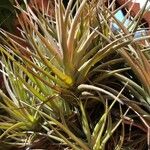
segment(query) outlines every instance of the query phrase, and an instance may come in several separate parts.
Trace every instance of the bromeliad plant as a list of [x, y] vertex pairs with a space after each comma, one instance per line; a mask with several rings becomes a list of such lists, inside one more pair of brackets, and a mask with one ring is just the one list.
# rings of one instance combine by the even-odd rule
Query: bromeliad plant
[[[1, 139], [6, 143], [22, 145], [29, 145], [40, 137], [49, 137], [51, 145], [56, 144], [61, 145], [62, 149], [69, 147], [73, 149], [98, 150], [108, 148], [107, 142], [109, 141], [119, 127], [122, 137], [113, 142], [113, 149], [121, 148], [124, 143], [125, 136], [124, 132], [127, 113], [132, 109], [132, 114], [138, 114], [146, 124], [150, 123], [148, 116], [149, 111], [148, 96], [144, 97], [148, 92], [148, 87], [144, 79], [139, 80], [139, 85], [128, 78], [134, 75], [134, 70], [140, 79], [140, 70], [137, 69], [132, 54], [136, 42], [141, 39], [135, 39], [132, 32], [127, 32], [127, 30], [120, 22], [115, 19], [114, 15], [117, 11], [110, 12], [108, 8], [112, 6], [113, 3], [108, 7], [102, 2], [84, 0], [75, 2], [70, 0], [66, 9], [61, 0], [55, 1], [55, 16], [49, 16], [49, 5], [40, 12], [36, 6], [31, 9], [25, 0], [25, 7], [24, 9], [16, 3], [16, 8], [22, 13], [21, 18], [17, 17], [20, 23], [20, 29], [21, 37], [17, 37], [1, 29], [1, 39], [3, 43], [0, 48], [2, 57], [1, 62], [4, 81], [6, 87], [7, 93], [0, 91], [1, 99], [1, 111], [5, 114], [0, 116]], [[117, 36], [113, 30], [113, 24], [114, 22], [122, 29]], [[140, 48], [135, 52], [140, 53], [144, 62], [149, 63]], [[141, 103], [135, 101], [129, 98], [134, 94], [136, 99], [147, 103], [140, 107]], [[137, 127], [142, 128], [144, 132], [148, 130], [141, 125], [133, 124]], [[125, 77], [126, 73], [131, 70], [132, 67], [133, 71], [129, 76]], [[146, 92], [141, 88], [143, 84], [145, 88]], [[138, 98], [139, 93], [141, 95], [139, 99]], [[116, 109], [115, 113], [111, 111]], [[143, 118], [145, 114], [147, 118]], [[116, 119], [112, 119], [115, 115]], [[136, 90], [140, 91], [138, 94]]]

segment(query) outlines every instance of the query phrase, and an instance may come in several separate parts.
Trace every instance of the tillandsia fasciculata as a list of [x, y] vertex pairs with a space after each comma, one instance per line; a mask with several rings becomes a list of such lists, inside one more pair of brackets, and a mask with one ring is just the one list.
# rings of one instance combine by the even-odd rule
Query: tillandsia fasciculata
[[[10, 33], [2, 29], [0, 31], [1, 44], [0, 49], [2, 57], [1, 61], [4, 84], [7, 92], [0, 91], [1, 100], [0, 102], [2, 114], [0, 117], [1, 141], [5, 144], [32, 147], [36, 142], [40, 143], [42, 138], [47, 139], [50, 146], [57, 146], [63, 149], [68, 148], [77, 150], [81, 149], [86, 150], [122, 149], [127, 147], [136, 148], [144, 149], [150, 142], [149, 134], [150, 132], [149, 103], [149, 52], [148, 54], [149, 46], [148, 41], [150, 37], [146, 34], [141, 37], [134, 37], [135, 33], [141, 30], [140, 19], [145, 8], [143, 8], [139, 17], [131, 19], [128, 26], [118, 20], [115, 15], [122, 8], [114, 9], [115, 1], [108, 3], [98, 1], [80, 0], [76, 1], [70, 0], [65, 8], [61, 0], [56, 0], [51, 12], [52, 6], [50, 0], [45, 6], [45, 1], [41, 1], [41, 6], [36, 1], [30, 5], [24, 0], [24, 8], [18, 3], [15, 4], [19, 24], [18, 27], [19, 36]], [[44, 147], [43, 143], [36, 148]], [[128, 18], [128, 12], [124, 18]], [[140, 133], [134, 133], [138, 129]], [[136, 136], [137, 140], [132, 142]]]

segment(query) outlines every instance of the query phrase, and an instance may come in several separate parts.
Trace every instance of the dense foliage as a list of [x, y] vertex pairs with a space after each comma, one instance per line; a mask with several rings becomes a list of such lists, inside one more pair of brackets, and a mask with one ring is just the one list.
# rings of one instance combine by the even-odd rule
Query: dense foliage
[[[2, 147], [12, 145], [24, 147], [42, 148], [65, 149], [65, 148], [79, 150], [107, 150], [132, 149], [145, 150], [150, 144], [150, 80], [149, 75], [150, 71], [149, 54], [149, 40], [150, 36], [146, 34], [147, 30], [141, 32], [142, 36], [138, 37], [134, 35], [143, 30], [143, 26], [139, 23], [145, 9], [143, 8], [135, 18], [130, 18], [129, 13], [127, 13], [122, 23], [116, 19], [115, 14], [122, 8], [114, 9], [115, 1], [109, 4], [99, 1], [77, 0], [79, 1], [69, 0], [67, 7], [64, 7], [62, 0], [57, 0], [54, 5], [50, 2], [41, 9], [35, 4], [31, 6], [24, 0], [24, 7], [16, 3], [17, 12], [19, 13], [18, 17], [20, 37], [14, 35], [2, 29], [0, 31], [0, 36], [1, 40], [0, 49], [2, 57], [1, 61], [3, 77], [6, 91], [0, 91], [0, 107], [1, 105], [0, 125]], [[128, 26], [124, 25], [126, 18], [130, 20]], [[55, 10], [54, 15], [49, 9]]]

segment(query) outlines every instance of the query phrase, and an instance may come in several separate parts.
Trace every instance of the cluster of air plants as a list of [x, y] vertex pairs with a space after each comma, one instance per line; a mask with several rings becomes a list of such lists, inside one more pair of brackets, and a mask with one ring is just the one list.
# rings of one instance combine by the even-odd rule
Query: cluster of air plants
[[[0, 47], [2, 57], [1, 61], [3, 77], [7, 92], [0, 91], [1, 100], [0, 103], [1, 108], [0, 123], [0, 138], [4, 145], [14, 145], [31, 147], [37, 142], [44, 138], [48, 140], [44, 143], [50, 146], [59, 146], [55, 149], [61, 148], [66, 148], [90, 150], [119, 149], [127, 147], [136, 148], [144, 149], [149, 144], [150, 140], [149, 136], [150, 134], [150, 119], [149, 115], [150, 111], [150, 99], [149, 56], [149, 46], [148, 41], [150, 37], [146, 36], [135, 38], [133, 34], [140, 29], [139, 21], [144, 11], [139, 12], [140, 16], [130, 21], [130, 25], [126, 27], [114, 17], [118, 10], [113, 10], [114, 0], [110, 5], [102, 2], [84, 0], [78, 1], [70, 0], [66, 8], [64, 6], [62, 1], [55, 1], [55, 16], [49, 14], [50, 2], [46, 9], [40, 10], [35, 6], [31, 8], [24, 0], [25, 8], [16, 3], [16, 9], [23, 14], [18, 19], [20, 26], [19, 31], [22, 37], [18, 37], [0, 29], [2, 43]], [[118, 31], [114, 31], [114, 25], [118, 26]], [[36, 148], [42, 148], [43, 144]], [[140, 43], [141, 39], [145, 44]], [[137, 128], [140, 132], [136, 133]]]

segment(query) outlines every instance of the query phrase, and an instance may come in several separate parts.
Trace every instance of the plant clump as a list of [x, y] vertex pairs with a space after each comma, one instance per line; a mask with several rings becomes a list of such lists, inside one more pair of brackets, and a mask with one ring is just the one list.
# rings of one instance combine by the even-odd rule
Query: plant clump
[[[135, 37], [136, 32], [141, 30], [140, 18], [144, 12], [144, 7], [141, 11], [139, 18], [134, 18], [130, 20], [130, 24], [126, 27], [123, 23], [116, 19], [115, 14], [122, 8], [114, 9], [115, 2], [107, 3], [101, 1], [77, 0], [79, 1], [70, 0], [66, 8], [61, 0], [56, 0], [54, 6], [55, 15], [51, 15], [49, 10], [51, 3], [42, 3], [42, 7], [38, 7], [36, 2], [31, 5], [24, 1], [24, 8], [17, 2], [15, 6], [17, 10], [21, 15], [17, 15], [19, 24], [19, 36], [10, 33], [2, 29], [0, 31], [0, 37], [2, 42], [0, 45], [0, 51], [2, 56], [1, 65], [6, 92], [0, 90], [0, 103], [2, 115], [0, 115], [0, 138], [4, 146], [16, 146], [25, 148], [66, 149], [84, 150], [125, 149], [125, 148], [143, 150], [149, 146], [150, 142], [150, 87], [149, 72], [150, 68], [149, 59], [149, 36]], [[125, 18], [129, 17], [127, 12]], [[117, 31], [114, 26], [118, 27]]]

